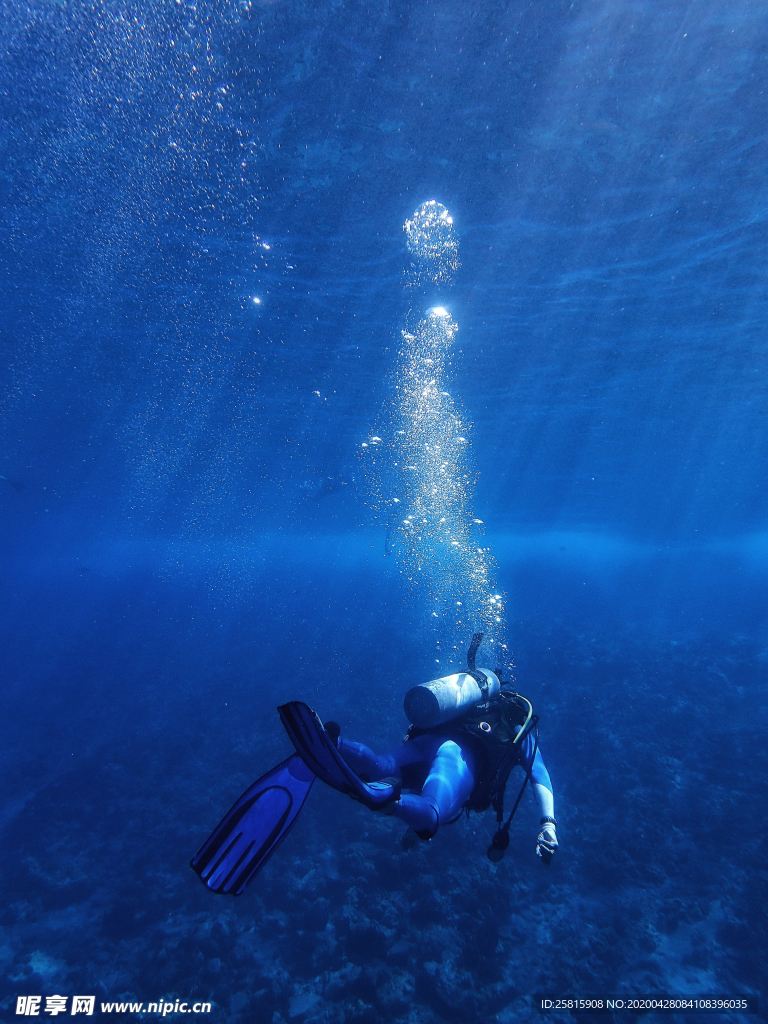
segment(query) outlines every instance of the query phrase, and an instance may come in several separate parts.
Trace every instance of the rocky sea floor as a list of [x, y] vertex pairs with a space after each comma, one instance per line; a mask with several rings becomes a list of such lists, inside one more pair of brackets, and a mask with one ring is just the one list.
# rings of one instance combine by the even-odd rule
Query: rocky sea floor
[[[191, 856], [239, 792], [290, 749], [278, 726], [255, 735], [243, 717], [229, 730], [213, 728], [192, 700], [171, 724], [161, 716], [84, 757], [35, 794], [4, 830], [0, 940], [3, 1021], [14, 1020], [16, 995], [91, 993], [101, 1001], [205, 1000], [213, 1002], [212, 1020], [310, 1024], [436, 1024], [525, 1019], [531, 994], [753, 993], [765, 988], [767, 870], [760, 843], [758, 810], [766, 801], [765, 697], [757, 698], [761, 651], [738, 639], [647, 643], [531, 624], [527, 648], [518, 658], [517, 682], [541, 714], [541, 747], [555, 786], [561, 848], [549, 868], [533, 855], [538, 822], [532, 798], [525, 797], [512, 828], [511, 848], [498, 866], [485, 857], [495, 824], [491, 813], [462, 819], [430, 841], [402, 850], [403, 824], [376, 816], [317, 783], [297, 828], [244, 896], [236, 900], [207, 893], [187, 865]], [[380, 747], [381, 717], [372, 714], [368, 736], [359, 735], [366, 709], [335, 707], [319, 707], [320, 714], [339, 719], [346, 733]]]

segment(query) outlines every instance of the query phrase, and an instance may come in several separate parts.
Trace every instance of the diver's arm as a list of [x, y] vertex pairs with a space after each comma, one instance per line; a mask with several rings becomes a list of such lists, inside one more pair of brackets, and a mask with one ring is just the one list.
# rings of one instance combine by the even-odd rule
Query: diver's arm
[[540, 811], [541, 817], [555, 818], [554, 807], [554, 799], [552, 786], [549, 774], [541, 757], [541, 753], [537, 750], [531, 774], [531, 782]]
[[[554, 798], [550, 777], [537, 746], [534, 746], [533, 738], [530, 734], [523, 739], [522, 759], [523, 767], [531, 772], [531, 783], [540, 811], [540, 830], [537, 838], [536, 853], [545, 863], [549, 863], [558, 846], [554, 808]], [[536, 753], [531, 767], [531, 758], [535, 749]]]

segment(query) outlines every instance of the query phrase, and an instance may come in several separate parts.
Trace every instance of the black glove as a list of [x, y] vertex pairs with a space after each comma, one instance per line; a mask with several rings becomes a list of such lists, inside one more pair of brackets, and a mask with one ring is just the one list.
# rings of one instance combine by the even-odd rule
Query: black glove
[[551, 821], [542, 821], [541, 829], [537, 839], [536, 854], [541, 858], [544, 863], [549, 864], [558, 846], [558, 842], [556, 834], [556, 824]]

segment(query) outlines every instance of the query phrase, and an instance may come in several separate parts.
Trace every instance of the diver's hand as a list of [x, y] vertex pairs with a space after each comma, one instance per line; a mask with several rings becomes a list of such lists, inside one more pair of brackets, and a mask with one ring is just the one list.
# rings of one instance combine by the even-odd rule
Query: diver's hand
[[537, 839], [536, 854], [541, 858], [544, 863], [549, 864], [558, 847], [558, 843], [555, 824], [551, 822], [544, 822]]

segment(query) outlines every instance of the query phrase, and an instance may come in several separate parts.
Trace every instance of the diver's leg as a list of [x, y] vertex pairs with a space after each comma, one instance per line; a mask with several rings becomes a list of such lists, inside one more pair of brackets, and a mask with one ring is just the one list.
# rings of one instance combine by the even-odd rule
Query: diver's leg
[[392, 757], [388, 755], [378, 756], [366, 745], [345, 739], [340, 737], [337, 743], [337, 748], [346, 762], [360, 777], [367, 781], [373, 781], [396, 774], [396, 768]]
[[402, 794], [393, 813], [418, 833], [421, 838], [431, 838], [441, 823], [445, 824], [455, 819], [470, 796], [474, 785], [474, 760], [470, 751], [452, 740], [441, 742], [436, 752], [420, 795]]
[[426, 759], [422, 749], [409, 742], [392, 752], [382, 755], [377, 755], [366, 745], [338, 737], [337, 748], [348, 765], [364, 780], [373, 781], [389, 777], [400, 775], [400, 769], [408, 765], [418, 763]]

